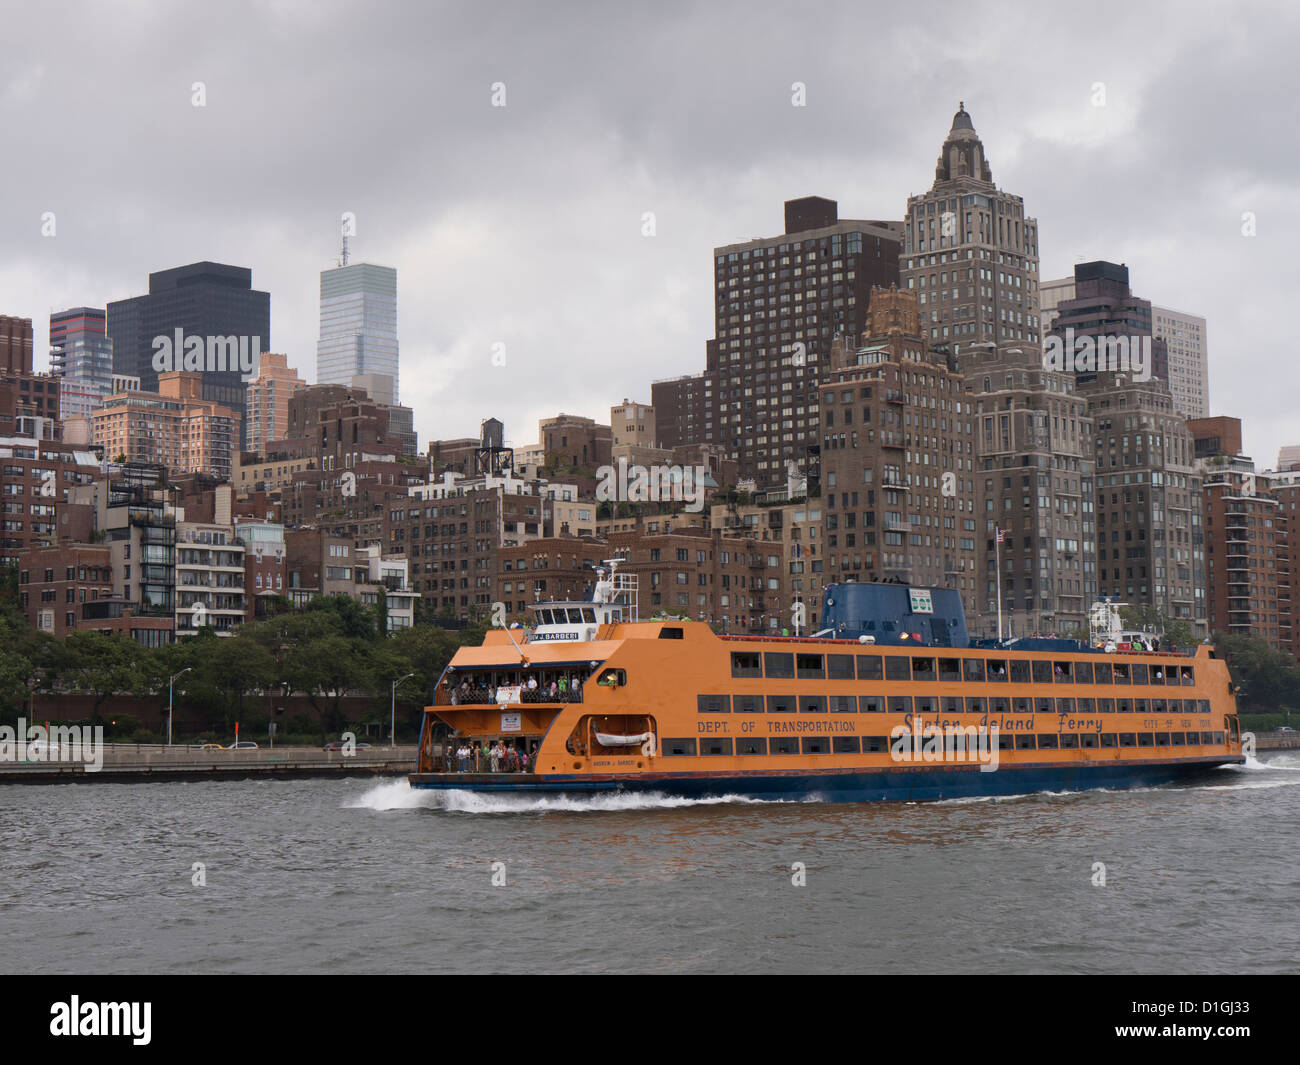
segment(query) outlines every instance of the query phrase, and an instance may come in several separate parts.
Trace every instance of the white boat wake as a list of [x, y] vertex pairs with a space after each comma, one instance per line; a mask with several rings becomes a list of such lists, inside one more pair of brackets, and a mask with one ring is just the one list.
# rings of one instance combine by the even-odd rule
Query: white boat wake
[[382, 811], [406, 809], [433, 809], [451, 812], [485, 814], [547, 812], [597, 812], [666, 809], [695, 806], [762, 804], [781, 800], [760, 800], [737, 795], [699, 798], [676, 797], [654, 792], [586, 796], [557, 794], [533, 795], [509, 795], [456, 790], [413, 789], [405, 780], [374, 785], [361, 795], [342, 804], [346, 808], [361, 808]]

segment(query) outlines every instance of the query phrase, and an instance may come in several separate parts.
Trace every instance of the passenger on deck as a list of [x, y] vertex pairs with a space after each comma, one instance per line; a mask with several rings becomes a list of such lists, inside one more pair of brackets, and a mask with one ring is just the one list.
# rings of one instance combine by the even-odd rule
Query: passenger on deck
[[499, 772], [500, 762], [500, 742], [498, 742], [490, 748], [490, 771], [494, 773]]

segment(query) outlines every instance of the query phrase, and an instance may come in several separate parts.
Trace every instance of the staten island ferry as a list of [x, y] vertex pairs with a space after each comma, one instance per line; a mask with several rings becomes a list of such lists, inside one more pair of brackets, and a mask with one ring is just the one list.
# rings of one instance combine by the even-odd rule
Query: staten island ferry
[[1167, 784], [1221, 765], [1245, 762], [1227, 665], [1206, 643], [1182, 652], [1111, 640], [1099, 645], [1064, 639], [971, 640], [958, 592], [896, 584], [846, 583], [824, 589], [822, 632], [805, 636], [719, 635], [703, 622], [677, 619], [636, 620], [635, 578], [607, 562], [590, 601], [535, 603], [534, 626], [491, 629], [480, 647], [460, 648], [442, 675], [424, 715], [417, 772], [408, 778], [414, 788], [521, 793], [653, 792], [685, 797], [740, 796], [771, 800], [914, 801]]

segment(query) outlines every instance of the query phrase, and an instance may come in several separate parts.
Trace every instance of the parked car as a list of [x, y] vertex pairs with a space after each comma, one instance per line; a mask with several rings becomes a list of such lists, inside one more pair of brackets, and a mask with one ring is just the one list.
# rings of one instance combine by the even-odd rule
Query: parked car
[[259, 749], [257, 743], [252, 741], [240, 741], [231, 745], [227, 750], [254, 750]]
[[220, 743], [204, 743], [200, 748], [201, 753], [202, 752], [226, 749]]
[[[326, 744], [323, 748], [324, 751], [343, 751], [347, 746], [346, 741], [338, 740]], [[365, 742], [358, 742], [353, 745], [353, 750], [370, 749], [372, 745]]]
[[1293, 733], [1296, 731], [1294, 728], [1287, 726], [1280, 726], [1276, 731], [1280, 733]]

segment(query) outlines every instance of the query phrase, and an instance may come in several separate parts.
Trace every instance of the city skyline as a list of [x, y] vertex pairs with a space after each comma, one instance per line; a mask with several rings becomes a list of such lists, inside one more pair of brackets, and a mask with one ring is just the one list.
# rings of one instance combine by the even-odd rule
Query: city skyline
[[[269, 51], [290, 23], [267, 15], [264, 35], [243, 34], [249, 60], [264, 65], [271, 93], [254, 98], [226, 56], [231, 31], [215, 22], [204, 55], [122, 73], [115, 98], [96, 102], [50, 79], [39, 55], [17, 63], [0, 83], [0, 111], [36, 151], [58, 119], [84, 109], [90, 117], [124, 99], [148, 102], [149, 120], [124, 124], [121, 159], [175, 142], [175, 171], [164, 181], [134, 162], [99, 175], [93, 156], [75, 183], [54, 172], [14, 175], [0, 217], [13, 240], [0, 274], [9, 312], [36, 320], [36, 367], [48, 368], [45, 321], [50, 311], [136, 296], [144, 274], [203, 259], [246, 265], [275, 300], [274, 347], [308, 378], [317, 341], [319, 274], [336, 260], [341, 215], [355, 214], [354, 258], [393, 264], [401, 273], [401, 340], [410, 386], [402, 391], [423, 439], [471, 435], [481, 417], [500, 416], [514, 445], [530, 444], [533, 423], [557, 410], [601, 417], [614, 393], [648, 401], [651, 380], [699, 371], [712, 329], [712, 248], [779, 231], [782, 202], [811, 194], [838, 200], [842, 217], [902, 220], [908, 198], [930, 187], [935, 153], [961, 100], [987, 147], [998, 186], [1020, 196], [1040, 227], [1040, 278], [1066, 276], [1077, 261], [1127, 262], [1151, 302], [1204, 314], [1212, 336], [1210, 413], [1242, 416], [1246, 450], [1264, 467], [1298, 434], [1282, 391], [1263, 389], [1277, 343], [1260, 309], [1286, 300], [1283, 235], [1294, 215], [1288, 147], [1265, 130], [1285, 64], [1266, 59], [1286, 39], [1201, 20], [1162, 21], [1154, 11], [1130, 15], [1132, 45], [1106, 34], [1103, 20], [1070, 29], [1081, 62], [1068, 78], [1047, 53], [998, 62], [1015, 49], [990, 38], [968, 57], [941, 43], [938, 29], [905, 15], [878, 28], [883, 45], [916, 42], [884, 69], [850, 61], [842, 43], [866, 15], [834, 13], [835, 34], [791, 26], [753, 41], [753, 71], [726, 56], [693, 74], [691, 32], [722, 16], [674, 9], [648, 27], [630, 20], [624, 29], [663, 47], [615, 64], [599, 55], [580, 85], [544, 45], [553, 32], [521, 10], [487, 57], [472, 49], [441, 72], [420, 71], [420, 100], [437, 100], [428, 132], [390, 143], [403, 109], [379, 105], [412, 92], [420, 40], [437, 29], [468, 43], [483, 40], [472, 15], [444, 27], [420, 14], [400, 13], [410, 41], [391, 41], [385, 86], [319, 90], [338, 107], [320, 121], [293, 102], [333, 72], [310, 49], [272, 64]], [[94, 13], [59, 37], [65, 55], [89, 52], [106, 28]], [[123, 62], [137, 49], [159, 48], [206, 19], [155, 22], [151, 46], [116, 40]], [[239, 164], [235, 136], [256, 107], [290, 125], [265, 121], [251, 135], [259, 166]], [[383, 168], [346, 163], [348, 145], [389, 146]], [[349, 26], [349, 53], [359, 58], [378, 48], [377, 31]], [[1171, 42], [1164, 61], [1133, 62], [1155, 28]], [[326, 13], [303, 31], [309, 42], [339, 30]], [[916, 86], [903, 107], [881, 90], [900, 80]], [[40, 16], [19, 12], [13, 23], [40, 38]], [[1243, 236], [1243, 212], [1254, 212], [1256, 236]], [[41, 236], [44, 213], [53, 211], [55, 236]], [[493, 86], [502, 83], [505, 107], [493, 108]], [[205, 107], [192, 106], [201, 81]]]

